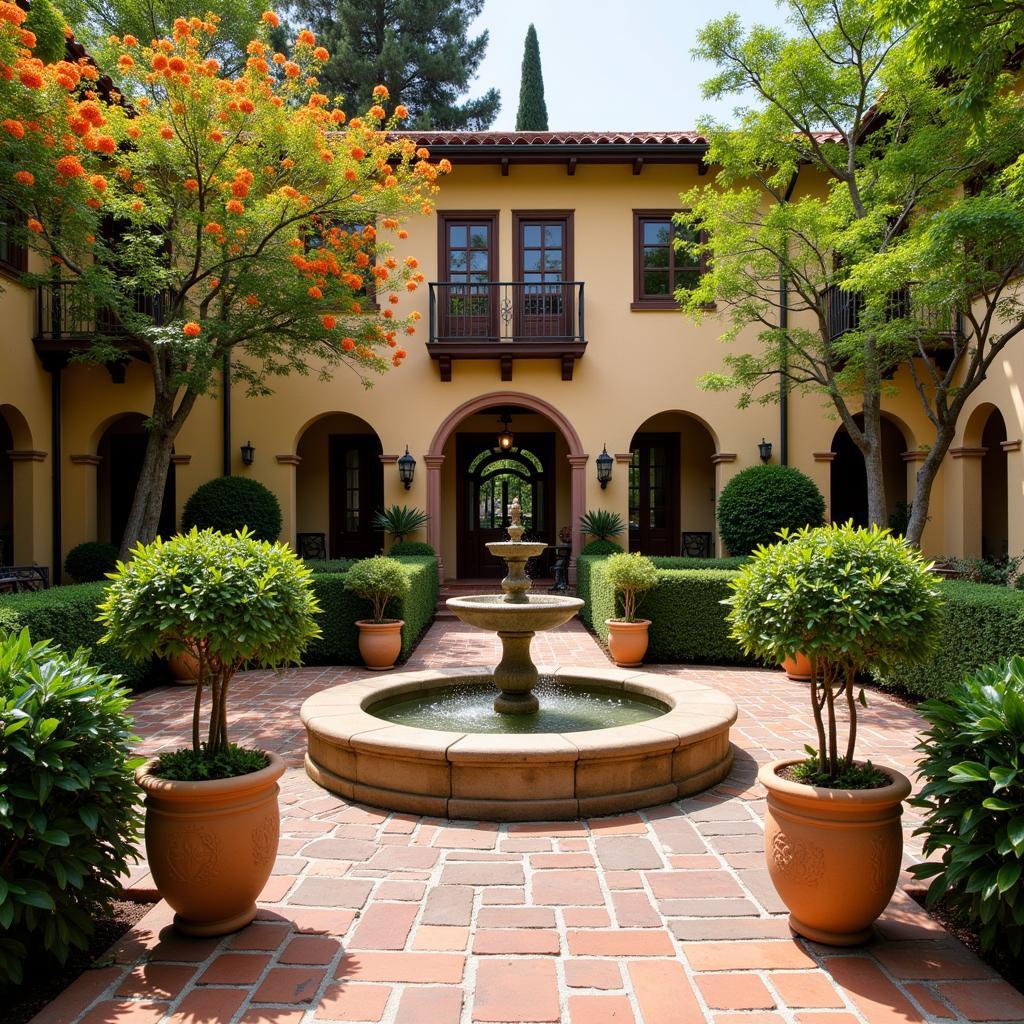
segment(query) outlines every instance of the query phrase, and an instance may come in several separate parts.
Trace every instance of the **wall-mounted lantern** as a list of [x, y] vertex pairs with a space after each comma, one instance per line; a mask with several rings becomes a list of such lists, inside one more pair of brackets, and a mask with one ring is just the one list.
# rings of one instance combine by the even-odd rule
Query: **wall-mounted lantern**
[[416, 463], [416, 460], [410, 455], [408, 445], [406, 447], [405, 454], [400, 457], [397, 462], [400, 479], [405, 489], [409, 490], [413, 481]]
[[497, 437], [497, 442], [498, 448], [502, 451], [510, 451], [514, 443], [514, 435], [510, 428], [511, 416], [507, 413], [499, 418], [499, 422], [502, 424], [503, 428], [499, 433]]
[[602, 489], [606, 488], [612, 476], [613, 459], [607, 452], [606, 444], [604, 445], [602, 453], [597, 456], [596, 461], [597, 478]]
[[252, 444], [250, 440], [240, 447], [242, 461], [245, 466], [250, 466], [254, 463], [255, 449]]
[[770, 461], [772, 454], [772, 443], [767, 441], [763, 436], [761, 441], [758, 445], [759, 456], [762, 462], [766, 463]]

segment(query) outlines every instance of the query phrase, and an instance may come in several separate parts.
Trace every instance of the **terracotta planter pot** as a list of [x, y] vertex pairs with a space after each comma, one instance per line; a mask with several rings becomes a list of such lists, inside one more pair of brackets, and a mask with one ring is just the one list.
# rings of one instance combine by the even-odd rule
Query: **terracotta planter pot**
[[188, 685], [195, 684], [198, 674], [198, 661], [191, 655], [187, 653], [168, 656], [167, 663], [174, 683], [181, 685]]
[[790, 925], [795, 932], [816, 942], [839, 946], [857, 945], [871, 937], [873, 923], [890, 901], [899, 876], [903, 845], [901, 822], [902, 802], [912, 791], [909, 779], [888, 767], [881, 769], [894, 780], [886, 787], [868, 790], [837, 790], [818, 788], [780, 778], [776, 771], [802, 759], [777, 760], [761, 767], [757, 779], [769, 790], [765, 820], [765, 851], [768, 870], [776, 890], [790, 912]]
[[806, 655], [801, 652], [797, 652], [793, 658], [787, 658], [782, 661], [781, 666], [789, 679], [796, 681], [809, 681], [812, 677], [812, 670], [810, 660]]
[[256, 917], [256, 900], [271, 874], [277, 852], [279, 835], [278, 780], [286, 768], [282, 758], [268, 752], [269, 764], [262, 770], [236, 778], [184, 783], [150, 776], [151, 761], [136, 770], [136, 780], [145, 793], [145, 846], [150, 869], [162, 898], [175, 910], [174, 926], [186, 934], [201, 936], [223, 935], [244, 927]]
[[641, 665], [648, 647], [648, 631], [650, 620], [640, 619], [633, 622], [606, 620], [609, 633], [608, 640], [609, 651], [615, 664], [621, 667], [633, 667]]
[[401, 652], [402, 639], [401, 632], [405, 620], [396, 620], [380, 623], [376, 623], [369, 620], [357, 620], [356, 624], [359, 628], [358, 646], [366, 667], [373, 670], [381, 671], [393, 668], [396, 660]]

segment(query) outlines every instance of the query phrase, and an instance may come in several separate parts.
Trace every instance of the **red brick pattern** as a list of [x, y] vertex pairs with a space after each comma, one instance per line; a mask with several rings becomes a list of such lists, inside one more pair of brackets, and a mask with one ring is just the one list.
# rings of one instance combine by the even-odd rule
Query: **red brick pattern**
[[[304, 698], [328, 686], [366, 677], [359, 669], [301, 669], [279, 676], [255, 671], [238, 677], [233, 700], [232, 741], [275, 749], [290, 765], [281, 785], [282, 833], [278, 861], [254, 924], [224, 939], [188, 939], [172, 932], [167, 905], [159, 904], [102, 960], [37, 1017], [37, 1024], [313, 1024], [324, 1021], [394, 1024], [877, 1024], [1024, 1022], [1024, 999], [957, 943], [900, 890], [881, 921], [875, 941], [857, 950], [827, 949], [793, 937], [765, 871], [761, 843], [764, 794], [755, 781], [759, 762], [801, 749], [808, 740], [804, 687], [773, 671], [669, 667], [668, 673], [718, 687], [736, 698], [741, 714], [733, 733], [737, 760], [729, 778], [709, 792], [669, 805], [590, 821], [508, 824], [449, 822], [353, 805], [316, 787], [300, 769], [306, 743], [297, 712]], [[862, 754], [913, 772], [916, 713], [875, 694], [862, 720]], [[187, 741], [191, 694], [178, 686], [143, 695], [133, 705], [144, 751], [152, 752]], [[493, 638], [455, 622], [439, 619], [410, 660], [409, 669], [446, 664], [494, 664], [497, 652]], [[607, 666], [605, 653], [577, 622], [534, 641], [538, 663]], [[144, 862], [133, 871], [132, 886], [152, 887]], [[920, 856], [907, 814], [908, 860]]]

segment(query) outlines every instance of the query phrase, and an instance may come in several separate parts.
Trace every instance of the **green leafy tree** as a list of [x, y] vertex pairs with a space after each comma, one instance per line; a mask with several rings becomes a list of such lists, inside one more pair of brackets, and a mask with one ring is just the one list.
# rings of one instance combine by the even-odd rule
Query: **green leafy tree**
[[516, 131], [548, 131], [548, 117], [544, 94], [544, 87], [538, 37], [534, 26], [531, 22], [526, 35], [522, 65], [519, 104], [516, 122]]
[[[1024, 328], [1017, 266], [1024, 257], [1024, 179], [1012, 169], [1024, 141], [1022, 107], [1015, 95], [995, 97], [985, 113], [987, 131], [973, 131], [973, 121], [922, 66], [899, 32], [878, 21], [865, 0], [787, 0], [793, 32], [757, 26], [746, 32], [733, 14], [703, 28], [695, 54], [717, 65], [718, 72], [704, 87], [707, 98], [754, 96], [735, 130], [710, 121], [701, 126], [711, 142], [706, 161], [720, 169], [715, 182], [683, 193], [680, 223], [700, 238], [680, 243], [689, 254], [709, 256], [709, 273], [677, 295], [687, 312], [699, 319], [706, 304], [716, 301], [729, 319], [725, 341], [752, 327], [758, 331], [756, 344], [726, 358], [726, 371], [701, 378], [707, 388], [740, 390], [740, 403], [776, 400], [782, 391], [805, 391], [827, 396], [866, 462], [869, 519], [883, 525], [888, 518], [882, 461], [881, 410], [883, 397], [903, 385], [916, 393], [935, 432], [918, 478], [906, 537], [918, 544], [928, 515], [931, 487], [964, 405], [1007, 344]], [[844, 331], [832, 326], [845, 315]]]
[[52, 271], [25, 280], [56, 289], [74, 322], [96, 325], [81, 358], [101, 362], [141, 353], [154, 387], [146, 452], [122, 542], [121, 557], [156, 535], [172, 446], [200, 397], [217, 390], [225, 361], [250, 395], [268, 395], [273, 379], [295, 371], [328, 379], [336, 367], [347, 367], [368, 385], [370, 375], [399, 366], [406, 354], [398, 338], [415, 332], [416, 311], [401, 319], [382, 300], [383, 312], [365, 308], [365, 286], [373, 279], [378, 297], [398, 302], [398, 290], [415, 290], [424, 279], [413, 256], [400, 263], [389, 255], [389, 238], [412, 208], [430, 213], [438, 175], [449, 168], [423, 160], [410, 139], [398, 143], [388, 134], [408, 113], [399, 105], [386, 114], [387, 88], [378, 86], [366, 115], [347, 118], [316, 86], [316, 72], [329, 55], [308, 29], [300, 33], [289, 57], [271, 52], [266, 34], [278, 17], [267, 11], [241, 77], [224, 76], [210, 48], [217, 35], [215, 22], [177, 19], [171, 38], [151, 47], [128, 35], [115, 44], [117, 84], [132, 105], [100, 104], [89, 87], [99, 74], [90, 62], [38, 64], [25, 51], [18, 7], [14, 17], [0, 22], [0, 63], [14, 68], [10, 78], [0, 77], [0, 107], [20, 115], [4, 120], [0, 140], [0, 203], [15, 210], [14, 239], [32, 247]]
[[347, 109], [362, 110], [372, 102], [372, 89], [379, 83], [386, 85], [394, 101], [405, 105], [410, 113], [410, 125], [416, 129], [481, 130], [491, 126], [500, 108], [500, 94], [492, 87], [477, 98], [464, 99], [487, 51], [488, 31], [470, 37], [469, 27], [482, 10], [484, 0], [294, 0], [289, 9], [296, 21], [315, 30], [333, 55], [321, 71], [321, 82], [326, 91], [343, 96]]

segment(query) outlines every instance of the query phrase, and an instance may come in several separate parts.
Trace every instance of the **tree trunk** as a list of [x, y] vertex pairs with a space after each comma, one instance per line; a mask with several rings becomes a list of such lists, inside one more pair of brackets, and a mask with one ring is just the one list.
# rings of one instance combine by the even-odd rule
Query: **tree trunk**
[[938, 430], [936, 438], [917, 474], [906, 538], [910, 544], [919, 548], [928, 517], [932, 487], [941, 464], [953, 440], [955, 425], [955, 417], [953, 423]]

